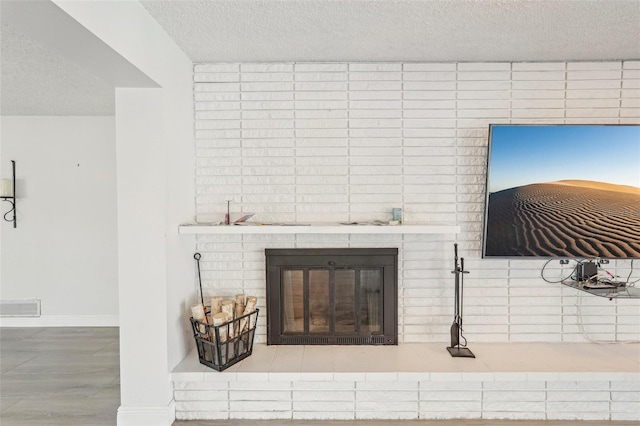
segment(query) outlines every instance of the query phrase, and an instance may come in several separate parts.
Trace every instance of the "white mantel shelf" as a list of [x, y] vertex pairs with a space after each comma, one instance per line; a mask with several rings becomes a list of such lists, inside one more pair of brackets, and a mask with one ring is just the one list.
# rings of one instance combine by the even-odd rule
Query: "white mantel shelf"
[[311, 224], [263, 225], [256, 224], [234, 225], [183, 224], [179, 226], [179, 234], [456, 234], [460, 232], [460, 227], [455, 225], [432, 223], [416, 223], [397, 225], [344, 225], [333, 223], [315, 223]]

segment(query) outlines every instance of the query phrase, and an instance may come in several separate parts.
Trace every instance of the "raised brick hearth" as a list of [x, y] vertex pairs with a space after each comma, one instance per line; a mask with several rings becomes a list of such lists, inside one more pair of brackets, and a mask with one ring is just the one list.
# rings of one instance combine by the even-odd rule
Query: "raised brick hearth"
[[199, 364], [196, 353], [191, 353], [173, 372], [177, 419], [220, 419], [235, 418], [254, 419], [432, 419], [436, 418], [640, 420], [640, 345], [557, 344], [551, 343], [495, 344], [479, 343], [472, 346], [476, 359], [450, 357], [443, 344], [432, 343], [392, 346], [270, 346], [256, 344], [253, 355], [225, 371], [220, 373]]

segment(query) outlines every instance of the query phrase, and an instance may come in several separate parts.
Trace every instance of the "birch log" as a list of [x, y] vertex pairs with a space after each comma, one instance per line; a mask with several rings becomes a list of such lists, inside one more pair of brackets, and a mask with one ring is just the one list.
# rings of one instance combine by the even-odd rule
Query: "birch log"
[[[222, 313], [226, 313], [228, 321], [233, 321], [235, 317], [234, 318], [235, 312], [235, 300], [227, 299], [222, 302]], [[235, 331], [234, 322], [229, 323], [229, 338], [235, 337]]]
[[228, 336], [227, 335], [227, 326], [219, 327], [226, 322], [227, 322], [227, 316], [224, 312], [220, 312], [214, 315], [213, 316], [213, 325], [218, 327], [219, 336], [220, 340], [220, 344], [226, 342]]
[[213, 296], [211, 300], [211, 314], [212, 316], [216, 314], [221, 312], [221, 308], [223, 299], [221, 296]]
[[236, 294], [235, 297], [235, 318], [238, 318], [242, 316], [244, 312], [245, 306], [245, 298], [244, 294]]
[[[196, 320], [205, 323], [207, 323], [204, 306], [201, 304], [196, 304], [191, 306], [192, 317]], [[207, 328], [205, 325], [199, 324], [198, 327], [200, 334], [205, 335], [207, 334]]]
[[[257, 301], [257, 297], [251, 296], [247, 296], [246, 306], [242, 315], [246, 315], [256, 310]], [[240, 332], [246, 332], [250, 327], [249, 321], [251, 317], [246, 317], [241, 320], [240, 325]]]

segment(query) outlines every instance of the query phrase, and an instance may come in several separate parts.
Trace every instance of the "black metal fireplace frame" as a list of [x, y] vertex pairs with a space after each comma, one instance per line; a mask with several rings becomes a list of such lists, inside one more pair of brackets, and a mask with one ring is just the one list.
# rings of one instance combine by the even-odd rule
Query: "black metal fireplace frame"
[[[304, 249], [265, 249], [267, 285], [267, 345], [397, 345], [398, 341], [398, 248], [306, 248]], [[352, 333], [302, 334], [282, 333], [283, 320], [281, 307], [282, 301], [281, 282], [283, 271], [292, 268], [301, 268], [337, 270], [351, 268], [382, 268], [384, 301], [383, 306], [382, 333]]]

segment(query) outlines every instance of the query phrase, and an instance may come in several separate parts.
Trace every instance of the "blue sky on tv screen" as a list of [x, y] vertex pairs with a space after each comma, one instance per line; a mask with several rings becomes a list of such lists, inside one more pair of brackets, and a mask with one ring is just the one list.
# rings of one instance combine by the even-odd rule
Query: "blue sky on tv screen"
[[496, 125], [491, 127], [491, 147], [489, 165], [489, 191], [494, 192], [523, 185], [564, 180], [587, 180], [640, 187], [640, 126], [562, 125]]

